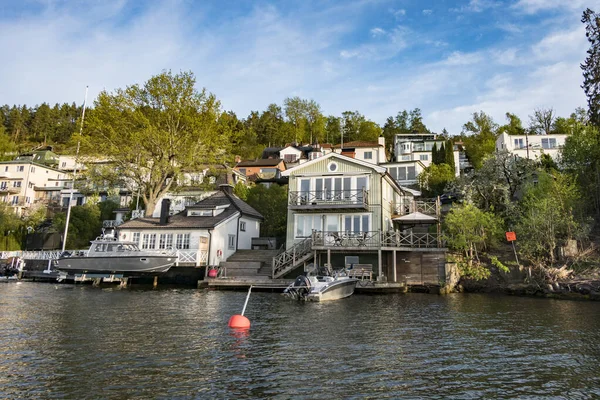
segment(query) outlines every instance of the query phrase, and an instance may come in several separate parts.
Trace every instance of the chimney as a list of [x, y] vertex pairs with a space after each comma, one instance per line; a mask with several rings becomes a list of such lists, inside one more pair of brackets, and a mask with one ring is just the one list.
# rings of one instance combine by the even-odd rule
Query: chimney
[[170, 206], [171, 200], [167, 198], [166, 198], [164, 199], [163, 199], [161, 204], [160, 221], [160, 225], [165, 225], [168, 223], [169, 217]]
[[342, 148], [341, 151], [341, 155], [343, 155], [351, 158], [355, 158], [355, 148]]
[[228, 184], [221, 184], [220, 186], [219, 184], [219, 189], [223, 191], [223, 192], [227, 194], [231, 195], [235, 194], [233, 192], [234, 187], [232, 185]]
[[378, 139], [378, 144], [384, 147], [385, 149], [385, 137], [383, 136], [379, 136]]

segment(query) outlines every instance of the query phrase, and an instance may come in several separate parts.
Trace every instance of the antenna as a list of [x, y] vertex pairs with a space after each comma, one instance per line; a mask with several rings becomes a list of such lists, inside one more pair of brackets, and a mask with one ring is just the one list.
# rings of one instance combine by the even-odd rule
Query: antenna
[[88, 86], [86, 86], [84, 101], [82, 112], [82, 116], [79, 133], [79, 136], [77, 144], [73, 174], [72, 182], [68, 205], [66, 218], [64, 235], [63, 237], [62, 252], [66, 251], [65, 250], [69, 225], [70, 215], [72, 204], [73, 196], [75, 189], [75, 182], [77, 170], [77, 166], [80, 148], [80, 144], [82, 133], [85, 115], [86, 106], [87, 104]]

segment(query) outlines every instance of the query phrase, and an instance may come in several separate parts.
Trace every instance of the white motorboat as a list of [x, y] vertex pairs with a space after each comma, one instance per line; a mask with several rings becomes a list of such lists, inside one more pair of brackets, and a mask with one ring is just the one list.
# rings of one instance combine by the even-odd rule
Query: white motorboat
[[160, 274], [168, 271], [177, 259], [176, 252], [167, 250], [161, 252], [140, 250], [136, 242], [118, 240], [111, 234], [104, 234], [91, 242], [89, 250], [72, 253], [64, 252], [55, 263], [55, 267], [62, 273], [75, 274], [121, 274], [125, 276], [152, 275]]
[[314, 268], [309, 268], [309, 272], [304, 275], [298, 276], [295, 281], [284, 290], [284, 294], [289, 297], [297, 300], [316, 301], [318, 302], [341, 299], [353, 295], [358, 279], [349, 277], [345, 270], [332, 271], [327, 268]]

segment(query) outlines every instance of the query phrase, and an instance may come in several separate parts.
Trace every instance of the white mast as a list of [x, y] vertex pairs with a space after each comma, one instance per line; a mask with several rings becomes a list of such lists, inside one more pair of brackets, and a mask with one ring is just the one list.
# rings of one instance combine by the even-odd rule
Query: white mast
[[80, 148], [80, 139], [82, 135], [82, 132], [85, 115], [86, 106], [87, 102], [88, 86], [86, 86], [83, 108], [78, 141], [77, 144], [75, 159], [71, 188], [68, 205], [65, 225], [65, 229], [63, 237], [62, 252], [64, 252], [66, 247], [70, 216], [74, 192], [76, 188], [74, 188], [77, 170], [77, 165]]

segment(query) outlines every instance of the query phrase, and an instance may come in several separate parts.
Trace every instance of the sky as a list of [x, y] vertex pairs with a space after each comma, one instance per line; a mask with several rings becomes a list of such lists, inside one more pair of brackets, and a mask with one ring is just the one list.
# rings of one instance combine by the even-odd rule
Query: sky
[[507, 111], [518, 115], [526, 126], [534, 110], [551, 108], [560, 116], [569, 116], [577, 107], [586, 107], [580, 66], [589, 47], [580, 18], [586, 6], [600, 12], [600, 0], [306, 0], [299, 1], [87, 0], [0, 0], [0, 104], [83, 103], [85, 87], [89, 86], [88, 103], [102, 90], [110, 91], [143, 82], [165, 70], [194, 72], [198, 88], [214, 93], [224, 109], [233, 111], [243, 119], [253, 110], [264, 111], [271, 102], [283, 105], [284, 98], [296, 96], [317, 101], [325, 115], [340, 115], [344, 110], [357, 111], [383, 126], [386, 118], [406, 109], [420, 108], [427, 128], [438, 133], [445, 127], [451, 134], [459, 134], [474, 112], [483, 111], [503, 125]]

